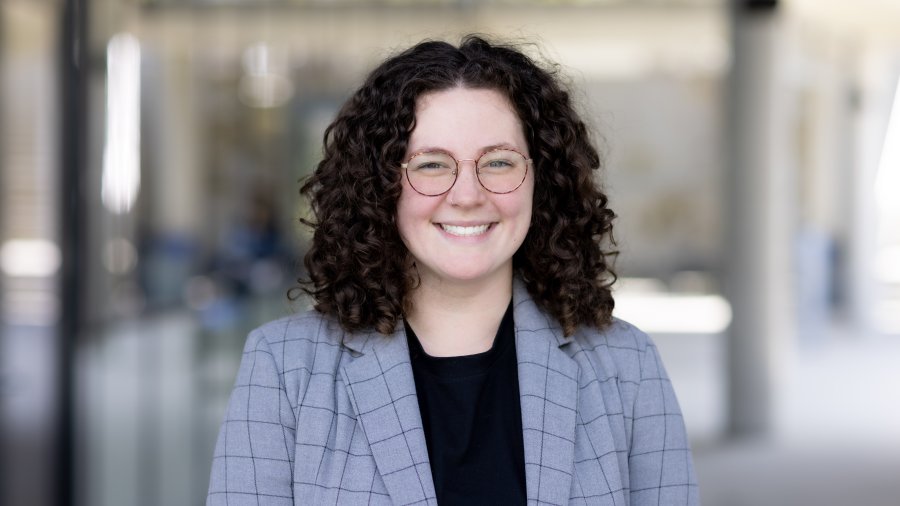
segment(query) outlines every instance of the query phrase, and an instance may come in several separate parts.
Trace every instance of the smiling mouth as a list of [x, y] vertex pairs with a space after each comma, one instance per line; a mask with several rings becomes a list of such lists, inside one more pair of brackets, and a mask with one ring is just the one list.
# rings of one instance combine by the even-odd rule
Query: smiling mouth
[[441, 229], [450, 234], [456, 236], [467, 237], [480, 235], [486, 232], [490, 228], [490, 224], [486, 224], [474, 226], [458, 226], [454, 225], [440, 224]]

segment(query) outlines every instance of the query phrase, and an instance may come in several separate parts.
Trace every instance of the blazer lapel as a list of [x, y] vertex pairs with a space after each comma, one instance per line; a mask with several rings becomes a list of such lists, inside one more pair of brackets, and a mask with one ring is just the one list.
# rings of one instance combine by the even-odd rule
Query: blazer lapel
[[579, 366], [559, 347], [569, 345], [573, 340], [565, 337], [557, 322], [540, 311], [519, 279], [515, 279], [513, 296], [520, 397], [523, 432], [527, 496], [528, 502], [564, 504], [569, 502], [574, 461], [576, 416]]
[[341, 369], [350, 399], [370, 446], [376, 465], [394, 504], [407, 504], [424, 501], [436, 505], [436, 500], [424, 432], [415, 390], [415, 386], [404, 328], [402, 323], [391, 337], [374, 333], [353, 336], [345, 344], [360, 355]]

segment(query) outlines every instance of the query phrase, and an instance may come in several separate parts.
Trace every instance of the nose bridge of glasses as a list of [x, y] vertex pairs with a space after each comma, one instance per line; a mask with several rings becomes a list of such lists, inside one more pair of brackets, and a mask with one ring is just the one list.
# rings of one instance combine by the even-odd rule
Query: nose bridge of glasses
[[478, 162], [480, 159], [454, 159], [455, 165], [455, 169], [453, 172], [455, 177], [459, 178], [462, 167], [462, 162], [472, 162], [473, 171], [472, 172], [476, 179], [478, 176]]

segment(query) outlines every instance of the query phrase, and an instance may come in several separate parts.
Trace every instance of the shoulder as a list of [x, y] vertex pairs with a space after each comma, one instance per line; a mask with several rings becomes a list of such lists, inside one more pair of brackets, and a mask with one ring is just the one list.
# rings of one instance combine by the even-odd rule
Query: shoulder
[[256, 328], [253, 333], [258, 334], [271, 343], [283, 341], [303, 340], [317, 342], [326, 342], [333, 341], [338, 344], [343, 333], [337, 321], [313, 309], [305, 311], [268, 322]]
[[655, 345], [650, 337], [644, 332], [635, 326], [621, 319], [613, 318], [611, 323], [603, 328], [588, 326], [579, 327], [573, 337], [585, 354], [594, 361], [606, 364], [610, 368], [622, 379], [639, 380], [641, 376], [642, 364], [648, 351], [655, 352]]
[[579, 328], [574, 337], [578, 340], [590, 347], [602, 346], [619, 349], [624, 349], [644, 353], [649, 346], [653, 346], [652, 339], [644, 332], [629, 322], [613, 317], [611, 323], [605, 327], [601, 328], [590, 326], [584, 326]]
[[263, 324], [250, 332], [245, 347], [244, 354], [258, 352], [271, 354], [282, 373], [287, 372], [283, 364], [301, 365], [315, 359], [329, 357], [336, 357], [340, 354], [341, 344], [344, 333], [339, 324], [334, 320], [314, 310], [308, 310], [301, 313], [288, 316]]

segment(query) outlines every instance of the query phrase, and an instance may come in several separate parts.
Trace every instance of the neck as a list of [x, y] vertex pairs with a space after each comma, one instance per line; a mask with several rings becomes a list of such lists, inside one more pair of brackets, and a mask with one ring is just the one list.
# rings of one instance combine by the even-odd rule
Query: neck
[[486, 351], [491, 348], [497, 330], [510, 301], [512, 293], [512, 270], [492, 280], [470, 284], [451, 284], [437, 280], [423, 279], [412, 295], [412, 310], [406, 317], [415, 332], [426, 353], [433, 356], [456, 356], [469, 355]]

